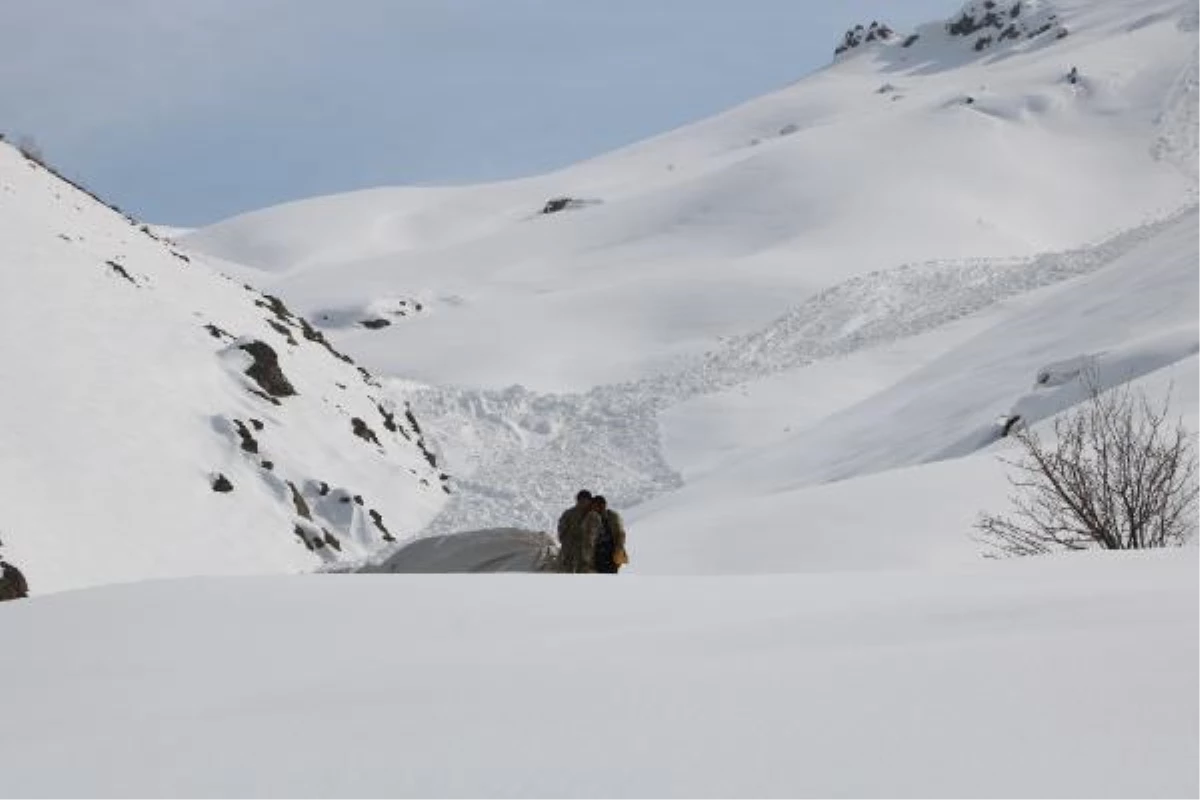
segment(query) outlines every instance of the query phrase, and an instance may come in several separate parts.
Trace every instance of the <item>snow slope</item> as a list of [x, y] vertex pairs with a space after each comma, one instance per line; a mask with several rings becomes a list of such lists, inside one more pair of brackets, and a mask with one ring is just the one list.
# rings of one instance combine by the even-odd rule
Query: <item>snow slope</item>
[[[515, 383], [536, 391], [564, 392], [646, 377], [711, 348], [718, 338], [757, 328], [825, 288], [878, 270], [933, 260], [1031, 255], [1080, 247], [1172, 213], [1195, 199], [1194, 127], [1196, 43], [1187, 21], [1192, 5], [1174, 0], [1076, 0], [1054, 4], [1070, 35], [1007, 41], [977, 53], [971, 40], [928, 26], [910, 48], [899, 37], [858, 49], [794, 85], [705, 121], [550, 175], [501, 184], [447, 189], [381, 189], [291, 203], [219, 223], [182, 239], [191, 247], [265, 270], [258, 282], [296, 305], [375, 371], [433, 383], [499, 388]], [[538, 214], [549, 197], [577, 197], [591, 204], [549, 215]], [[358, 323], [378, 319], [392, 324], [367, 330]], [[403, 312], [400, 300], [421, 304], [421, 312]]]
[[0, 661], [0, 685], [8, 687], [0, 736], [0, 793], [10, 796], [585, 797], [661, 796], [1132, 797], [1194, 796], [1198, 790], [1196, 559], [1194, 551], [1150, 556], [1089, 555], [983, 564], [954, 571], [667, 579], [543, 576], [325, 576], [197, 580], [104, 588], [0, 605], [5, 655]]
[[[446, 495], [417, 427], [368, 374], [318, 340], [319, 334], [273, 299], [215, 275], [211, 269], [5, 146], [0, 145], [0, 349], [0, 530], [7, 558], [22, 567], [35, 593], [120, 581], [199, 574], [298, 571], [337, 559], [364, 557], [392, 539], [418, 530], [438, 509]], [[283, 383], [271, 382], [270, 360], [275, 359]]]
[[[1031, 426], [1081, 401], [1083, 373], [1091, 373], [1105, 386], [1138, 379], [1152, 397], [1168, 397], [1191, 428], [1200, 430], [1200, 288], [1200, 212], [1189, 212], [1176, 222], [1157, 229], [1094, 273], [1029, 295], [990, 326], [915, 368], [900, 380], [797, 431], [780, 434], [749, 451], [736, 454], [676, 493], [636, 510], [643, 527], [641, 563], [648, 571], [719, 572], [822, 570], [972, 557], [964, 535], [981, 510], [1002, 510], [1007, 487], [995, 458], [1002, 421], [1015, 414]], [[732, 554], [726, 542], [731, 529], [758, 530], [756, 547]], [[677, 427], [690, 422], [682, 410], [666, 417], [667, 440], [686, 437]], [[756, 423], [779, 430], [779, 420], [760, 415]]]
[[[1190, 356], [1196, 343], [1196, 9], [1184, 2], [1099, 2], [969, 4], [947, 20], [851, 49], [827, 69], [725, 114], [553, 174], [504, 184], [448, 189], [382, 189], [303, 201], [230, 220], [188, 236], [189, 245], [261, 268], [250, 279], [282, 292], [357, 356], [381, 367], [395, 396], [411, 398], [459, 490], [425, 533], [442, 534], [504, 525], [546, 528], [580, 485], [598, 488], [675, 545], [648, 548], [636, 569], [725, 571], [720, 558], [697, 558], [693, 517], [711, 516], [714, 533], [769, 491], [800, 488], [977, 452], [998, 436], [997, 418], [1015, 412], [1032, 422], [1079, 399], [1078, 386], [1028, 393], [1039, 369], [1108, 352], [1111, 381], [1132, 378]], [[586, 201], [552, 215], [537, 212], [556, 195]], [[740, 395], [773, 393], [769, 408], [737, 402]], [[780, 555], [752, 548], [768, 569]], [[989, 487], [1002, 477], [985, 468], [980, 477]], [[993, 502], [984, 489], [971, 502]]]

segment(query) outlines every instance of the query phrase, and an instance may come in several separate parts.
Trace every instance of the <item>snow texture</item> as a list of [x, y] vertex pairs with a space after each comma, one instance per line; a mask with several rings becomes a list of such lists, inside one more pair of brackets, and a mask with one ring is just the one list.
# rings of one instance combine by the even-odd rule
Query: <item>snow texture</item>
[[1094, 555], [985, 564], [951, 572], [887, 572], [794, 576], [654, 579], [540, 575], [440, 576], [346, 575], [192, 580], [95, 589], [0, 605], [6, 657], [0, 660], [0, 685], [7, 687], [0, 741], [3, 794], [10, 796], [572, 797], [681, 796], [1022, 796], [1159, 797], [1197, 793], [1197, 570], [1194, 550], [1154, 556]]

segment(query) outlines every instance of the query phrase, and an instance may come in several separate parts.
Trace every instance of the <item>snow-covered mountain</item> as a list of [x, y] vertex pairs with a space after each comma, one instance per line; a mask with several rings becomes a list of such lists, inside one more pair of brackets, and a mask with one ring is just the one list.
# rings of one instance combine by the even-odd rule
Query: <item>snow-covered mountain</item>
[[4, 353], [0, 363], [0, 532], [7, 558], [20, 565], [37, 593], [152, 577], [309, 570], [323, 563], [362, 556], [420, 528], [446, 499], [447, 489], [414, 415], [281, 301], [218, 275], [211, 266], [154, 235], [6, 145], [0, 145], [0, 336]]
[[[971, 37], [949, 34], [946, 22], [923, 27], [910, 47], [904, 34], [860, 48], [789, 87], [713, 118], [549, 175], [500, 184], [442, 189], [380, 189], [301, 201], [231, 219], [184, 238], [189, 246], [264, 270], [257, 281], [287, 299], [375, 371], [435, 383], [500, 388], [515, 383], [540, 391], [574, 391], [655, 374], [679, 359], [709, 351], [717, 338], [756, 329], [828, 286], [871, 272], [934, 259], [1017, 257], [1078, 247], [1172, 213], [1195, 195], [1195, 35], [1191, 5], [1174, 0], [1094, 1], [1056, 2], [1054, 17], [1071, 32], [1064, 38], [1022, 35], [977, 52]], [[580, 201], [554, 214], [540, 213], [556, 197]], [[1019, 20], [1050, 4], [1025, 2]]]
[[[1192, 347], [1196, 317], [1189, 232], [1196, 202], [1197, 21], [1194, 5], [1163, 0], [970, 3], [944, 21], [871, 38], [869, 28], [826, 69], [724, 114], [552, 174], [515, 182], [448, 189], [381, 189], [302, 201], [231, 219], [182, 238], [188, 246], [254, 267], [241, 273], [306, 312], [332, 339], [408, 393], [416, 382], [433, 387], [412, 399], [462, 489], [429, 532], [504, 525], [544, 527], [578, 485], [596, 485], [627, 508], [679, 488], [694, 469], [677, 452], [709, 447], [702, 460], [714, 467], [713, 425], [762, 445], [801, 451], [814, 466], [778, 477], [799, 487], [960, 454], [988, 443], [992, 424], [1027, 392], [1037, 372], [1052, 361], [1092, 356], [1137, 336], [1166, 336], [1168, 354], [1144, 363], [1163, 367]], [[994, 344], [974, 344], [978, 358], [1005, 358], [1007, 372], [938, 394], [918, 382], [911, 391], [924, 402], [898, 427], [882, 397], [864, 408], [853, 431], [823, 421], [954, 347], [977, 332]], [[1173, 243], [1170, 274], [1154, 299], [1130, 294], [1108, 325], [1055, 324], [1056, 309], [1096, 300], [1079, 280], [1119, 260], [1132, 273], [1142, 268], [1135, 251], [1161, 235]], [[938, 340], [883, 376], [872, 367], [828, 382], [799, 367], [906, 341], [919, 333]], [[1022, 358], [1013, 357], [1006, 314], [1024, 297], [1048, 299], [1041, 335]], [[769, 376], [790, 387], [773, 416], [715, 404]], [[1168, 310], [1132, 328], [1120, 322], [1160, 298]], [[809, 425], [820, 432], [819, 447], [790, 435]], [[708, 397], [704, 421], [686, 412]]]
[[1005, 510], [1011, 421], [1041, 429], [1083, 398], [1085, 373], [1107, 386], [1130, 382], [1200, 431], [1200, 216], [1197, 211], [1197, 5], [1176, 0], [972, 0], [951, 17], [905, 32], [878, 22], [850, 28], [828, 68], [724, 114], [549, 175], [467, 188], [386, 188], [287, 203], [194, 231], [140, 230], [8, 150], [0, 150], [0, 267], [13, 290], [0, 295], [5, 393], [0, 398], [0, 535], [39, 595], [58, 588], [169, 575], [360, 568], [370, 573], [541, 569], [552, 519], [581, 486], [604, 492], [627, 520], [632, 563], [623, 576], [357, 574], [201, 579], [70, 592], [0, 606], [0, 686], [17, 687], [0, 724], [0, 794], [418, 795], [1183, 796], [1200, 792], [1198, 549], [988, 561], [971, 530], [979, 512]]

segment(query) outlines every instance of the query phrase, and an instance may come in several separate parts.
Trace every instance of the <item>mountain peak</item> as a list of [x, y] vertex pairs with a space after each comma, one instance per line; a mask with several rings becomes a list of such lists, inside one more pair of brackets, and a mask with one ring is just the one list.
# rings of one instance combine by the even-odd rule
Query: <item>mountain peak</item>
[[946, 40], [976, 52], [982, 52], [1006, 43], [1015, 43], [1045, 36], [1065, 37], [1068, 32], [1054, 3], [1049, 0], [969, 0], [952, 16], [943, 22], [922, 26], [917, 31], [901, 36], [889, 25], [875, 21], [866, 26], [860, 24], [848, 29], [835, 49], [835, 58], [856, 51], [872, 43], [908, 48], [923, 40]]

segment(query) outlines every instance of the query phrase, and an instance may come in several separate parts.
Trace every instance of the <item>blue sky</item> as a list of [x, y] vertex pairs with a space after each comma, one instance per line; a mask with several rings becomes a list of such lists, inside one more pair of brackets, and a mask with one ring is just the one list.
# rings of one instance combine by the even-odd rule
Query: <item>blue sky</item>
[[0, 131], [33, 135], [51, 162], [143, 220], [192, 226], [290, 199], [380, 185], [478, 182], [543, 172], [684, 124], [789, 83], [828, 62], [839, 35], [854, 23], [880, 19], [900, 28], [950, 15], [960, 3], [949, 0], [566, 0], [69, 0], [31, 0], [6, 4], [0, 14]]

